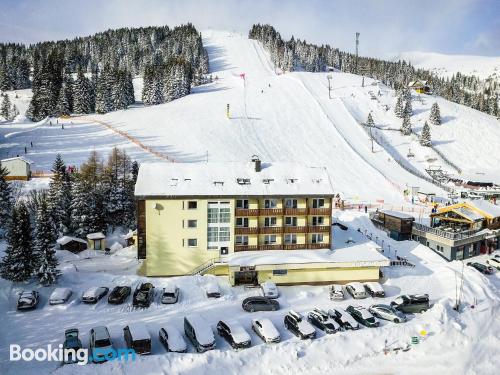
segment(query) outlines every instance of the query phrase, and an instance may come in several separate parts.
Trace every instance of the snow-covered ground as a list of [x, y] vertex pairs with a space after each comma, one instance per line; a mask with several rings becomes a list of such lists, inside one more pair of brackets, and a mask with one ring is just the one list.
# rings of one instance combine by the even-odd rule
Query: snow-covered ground
[[[336, 219], [349, 226], [349, 232], [334, 228], [335, 248], [340, 248], [348, 237], [360, 244], [369, 241], [357, 229], [384, 240], [385, 254], [405, 256], [417, 267], [384, 269], [384, 287], [387, 297], [383, 299], [329, 301], [327, 286], [306, 286], [280, 287], [280, 311], [248, 314], [241, 309], [241, 302], [245, 297], [257, 294], [258, 289], [231, 288], [224, 277], [205, 276], [149, 279], [136, 275], [139, 265], [132, 248], [123, 249], [110, 256], [85, 252], [78, 256], [65, 252], [58, 252], [64, 274], [58, 285], [73, 289], [74, 295], [66, 305], [48, 306], [48, 298], [54, 287], [44, 288], [33, 284], [12, 286], [10, 282], [0, 281], [0, 313], [3, 319], [0, 337], [0, 369], [2, 374], [161, 374], [326, 374], [330, 373], [351, 374], [496, 374], [500, 363], [498, 348], [500, 344], [500, 272], [487, 277], [466, 266], [464, 271], [463, 310], [460, 314], [451, 309], [455, 300], [457, 283], [463, 265], [459, 262], [447, 262], [425, 247], [415, 242], [395, 242], [374, 228], [365, 214], [356, 212], [335, 212]], [[146, 325], [152, 338], [153, 355], [138, 358], [136, 362], [111, 362], [100, 365], [60, 365], [53, 362], [8, 362], [8, 348], [11, 343], [33, 348], [62, 343], [65, 328], [76, 327], [80, 329], [84, 346], [88, 347], [88, 332], [93, 326], [104, 325], [108, 327], [115, 347], [125, 347], [122, 328], [132, 322], [141, 322]], [[388, 302], [403, 293], [429, 293], [433, 307], [424, 314], [410, 315], [408, 323], [398, 324], [382, 321], [381, 327], [326, 335], [320, 332], [315, 340], [300, 341], [283, 327], [283, 317], [289, 309], [305, 314], [316, 307], [326, 309], [353, 304], [367, 306], [374, 303]], [[240, 322], [252, 338], [252, 348], [235, 351], [216, 334], [217, 350], [197, 355], [191, 345], [187, 354], [167, 353], [157, 338], [161, 326], [173, 325], [183, 333], [183, 316], [195, 312], [201, 314], [214, 331], [218, 320], [227, 319]], [[156, 286], [156, 301], [147, 309], [131, 308], [131, 297], [122, 305], [112, 306], [104, 299], [96, 305], [85, 305], [80, 302], [82, 291], [92, 286], [136, 285], [146, 279]], [[251, 318], [269, 317], [282, 335], [282, 343], [265, 345], [251, 330]], [[16, 292], [24, 289], [36, 289], [42, 294], [38, 310], [20, 313], [15, 310]], [[173, 282], [181, 289], [180, 301], [174, 305], [159, 304], [161, 287]], [[395, 347], [408, 343], [412, 336], [419, 336], [424, 329], [427, 333], [409, 352], [384, 354], [384, 346]], [[223, 296], [219, 299], [206, 299], [203, 287], [215, 280], [220, 285]]]

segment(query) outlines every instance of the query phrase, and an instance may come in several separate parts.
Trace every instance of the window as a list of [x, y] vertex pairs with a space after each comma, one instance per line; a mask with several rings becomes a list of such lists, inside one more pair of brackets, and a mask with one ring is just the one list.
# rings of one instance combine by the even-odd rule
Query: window
[[285, 234], [284, 239], [285, 244], [296, 244], [297, 242], [297, 238], [296, 234]]
[[291, 226], [296, 227], [297, 225], [297, 217], [285, 217], [285, 226]]
[[272, 227], [277, 225], [277, 218], [275, 217], [265, 217], [264, 222], [264, 226], [267, 227]]
[[188, 228], [196, 228], [197, 226], [197, 220], [188, 220], [187, 223]]
[[238, 199], [240, 200], [236, 200], [236, 208], [243, 209], [248, 209], [249, 205], [249, 203], [247, 199]]
[[323, 241], [323, 234], [312, 234], [312, 242], [313, 244], [318, 243], [322, 243]]
[[197, 247], [197, 239], [188, 239], [188, 247]]
[[219, 230], [219, 242], [228, 242], [230, 239], [230, 228], [228, 227], [220, 227]]
[[188, 201], [188, 209], [197, 209], [197, 201]]
[[277, 200], [275, 199], [265, 199], [264, 202], [264, 208], [269, 209], [276, 208], [277, 206]]
[[208, 242], [218, 242], [218, 227], [208, 227]]
[[324, 217], [320, 216], [316, 216], [312, 217], [312, 225], [315, 226], [319, 226], [324, 225]]
[[216, 223], [218, 222], [218, 218], [219, 210], [218, 208], [208, 208], [208, 223]]
[[219, 222], [222, 223], [229, 223], [230, 221], [230, 208], [220, 208], [219, 211]]
[[275, 244], [276, 242], [276, 235], [265, 235], [264, 240], [265, 240], [265, 244]]
[[287, 275], [287, 270], [285, 269], [275, 269], [277, 270], [273, 270], [273, 276], [283, 276]]
[[235, 240], [236, 245], [248, 245], [248, 236], [237, 236], [236, 235]]
[[285, 207], [288, 208], [297, 208], [297, 199], [290, 199], [290, 198], [285, 200]]
[[315, 208], [323, 208], [325, 203], [323, 198], [314, 198], [312, 202], [312, 207]]
[[236, 220], [236, 227], [248, 227], [249, 225], [249, 219], [247, 217], [241, 218], [243, 217], [237, 217]]

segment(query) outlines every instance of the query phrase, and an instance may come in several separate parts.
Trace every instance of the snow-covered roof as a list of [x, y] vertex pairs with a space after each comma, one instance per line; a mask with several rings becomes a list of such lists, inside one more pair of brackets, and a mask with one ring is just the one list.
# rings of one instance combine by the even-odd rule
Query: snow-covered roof
[[141, 323], [132, 323], [128, 325], [133, 340], [151, 340], [151, 337], [147, 328], [145, 324]]
[[500, 217], [500, 206], [489, 202], [485, 200], [471, 200], [473, 201], [468, 201], [468, 204], [494, 217]]
[[24, 161], [24, 162], [29, 164], [33, 164], [34, 162], [27, 158], [22, 156], [18, 156], [16, 157], [8, 158], [0, 160], [0, 163], [8, 162], [9, 161], [20, 160]]
[[277, 196], [318, 195], [324, 196], [333, 195], [334, 191], [326, 168], [318, 167], [310, 167], [299, 164], [282, 162], [262, 163], [262, 168], [260, 172], [255, 172], [254, 162], [211, 162], [207, 163], [143, 163], [140, 168], [135, 189], [135, 196], [264, 196], [273, 195]]
[[105, 235], [101, 232], [97, 232], [95, 233], [91, 233], [87, 235], [87, 239], [91, 240], [104, 239], [105, 237]]
[[382, 210], [384, 211], [380, 211], [386, 215], [399, 218], [402, 219], [414, 219], [414, 216], [404, 213], [396, 211], [388, 210]]
[[467, 218], [472, 221], [480, 221], [484, 220], [484, 217], [478, 213], [472, 210], [465, 207], [457, 207], [459, 208], [455, 208], [451, 211], [457, 212], [456, 213]]
[[56, 240], [56, 242], [60, 245], [64, 245], [63, 246], [73, 241], [79, 242], [85, 244], [86, 244], [86, 241], [82, 239], [75, 237], [68, 236], [64, 236]]
[[201, 345], [211, 345], [215, 340], [212, 330], [209, 324], [198, 314], [191, 314], [186, 316], [186, 318], [196, 331], [196, 337], [198, 341]]

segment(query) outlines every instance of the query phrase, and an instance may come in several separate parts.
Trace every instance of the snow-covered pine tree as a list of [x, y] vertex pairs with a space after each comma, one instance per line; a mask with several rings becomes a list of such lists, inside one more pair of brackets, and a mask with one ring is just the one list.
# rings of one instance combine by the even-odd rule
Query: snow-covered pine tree
[[434, 102], [432, 106], [429, 118], [429, 122], [434, 125], [441, 125], [441, 120], [440, 109], [437, 102]]
[[4, 279], [16, 282], [20, 282], [29, 280], [34, 270], [34, 262], [32, 240], [32, 230], [29, 212], [22, 201], [12, 208], [10, 225], [7, 234], [7, 249], [0, 265], [0, 274]]
[[371, 112], [368, 115], [366, 123], [367, 126], [372, 127], [375, 125]]
[[413, 115], [412, 114], [412, 107], [411, 100], [406, 100], [403, 112], [404, 116], [408, 115], [409, 116]]
[[5, 93], [4, 93], [2, 97], [2, 102], [0, 108], [0, 116], [4, 118], [5, 120], [9, 120], [11, 116], [11, 104], [9, 96]]
[[69, 116], [71, 112], [70, 109], [70, 105], [69, 100], [65, 86], [63, 84], [63, 86], [60, 91], [59, 94], [56, 107], [56, 114], [60, 116]]
[[404, 115], [403, 100], [402, 96], [398, 96], [394, 110], [395, 114], [398, 118], [403, 118]]
[[113, 110], [113, 106], [112, 101], [113, 100], [111, 91], [109, 85], [108, 72], [105, 68], [97, 78], [95, 94], [95, 111], [99, 114], [103, 114]]
[[54, 248], [55, 238], [53, 237], [52, 226], [50, 222], [50, 216], [46, 196], [42, 195], [36, 218], [35, 231], [35, 238], [34, 243], [36, 264], [35, 273], [40, 283], [45, 286], [49, 286], [55, 283], [60, 274], [58, 267], [58, 262], [55, 255], [56, 253]]
[[19, 111], [16, 105], [14, 104], [12, 104], [9, 120], [9, 121], [13, 121], [19, 114]]
[[81, 114], [86, 114], [94, 112], [95, 102], [95, 96], [93, 92], [93, 87], [89, 79], [86, 78], [81, 70], [79, 70], [77, 78], [73, 86], [73, 107], [74, 113]]
[[54, 224], [55, 225], [54, 232], [54, 236], [61, 236], [69, 232], [71, 221], [70, 215], [71, 195], [71, 181], [64, 162], [60, 154], [58, 154], [53, 164], [52, 170], [53, 175], [49, 184], [48, 201], [49, 210]]
[[410, 135], [411, 133], [411, 127], [410, 116], [407, 114], [405, 114], [403, 118], [402, 126], [401, 126], [400, 130], [403, 135]]
[[423, 127], [421, 135], [419, 140], [421, 145], [426, 147], [430, 147], [432, 145], [431, 140], [430, 128], [427, 122], [426, 121]]
[[10, 215], [12, 211], [13, 201], [11, 185], [7, 182], [6, 177], [8, 174], [8, 170], [4, 167], [0, 165], [0, 230], [6, 230], [8, 226]]

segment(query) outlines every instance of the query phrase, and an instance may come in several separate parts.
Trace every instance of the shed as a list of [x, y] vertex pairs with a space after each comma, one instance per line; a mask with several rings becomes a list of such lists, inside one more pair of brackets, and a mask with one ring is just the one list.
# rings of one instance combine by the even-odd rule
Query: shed
[[88, 247], [91, 250], [104, 250], [105, 248], [105, 235], [101, 232], [97, 232], [95, 233], [91, 233], [87, 235]]
[[87, 249], [87, 242], [84, 240], [79, 238], [68, 236], [64, 236], [56, 240], [60, 250], [65, 250], [69, 251], [73, 253], [78, 253], [82, 251]]
[[126, 247], [135, 245], [136, 242], [135, 239], [137, 235], [137, 231], [136, 230], [134, 231], [130, 231], [122, 237], [126, 243]]
[[373, 213], [370, 217], [373, 223], [378, 227], [387, 231], [392, 239], [399, 241], [408, 240], [411, 238], [412, 228], [415, 218], [408, 214], [396, 211], [385, 210]]
[[408, 85], [409, 88], [413, 89], [418, 93], [429, 93], [430, 91], [430, 87], [427, 81], [423, 80], [414, 80], [416, 81], [411, 81]]
[[7, 180], [29, 180], [31, 177], [31, 167], [32, 161], [26, 158], [21, 156], [5, 159], [0, 160], [0, 165], [4, 167], [8, 170], [8, 174], [6, 177]]

